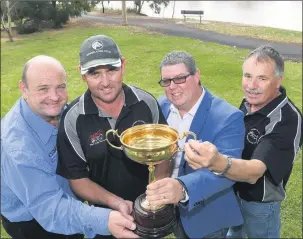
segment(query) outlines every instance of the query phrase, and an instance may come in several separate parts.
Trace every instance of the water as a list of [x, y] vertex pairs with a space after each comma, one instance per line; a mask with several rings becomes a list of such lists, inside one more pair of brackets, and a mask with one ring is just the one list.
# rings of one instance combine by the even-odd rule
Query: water
[[[184, 18], [180, 10], [203, 10], [204, 14], [202, 20], [229, 22], [251, 25], [264, 26], [290, 30], [294, 30], [302, 32], [302, 1], [175, 1], [175, 11], [174, 18]], [[142, 13], [152, 17], [167, 18], [172, 18], [174, 0], [170, 2], [167, 8], [162, 8], [161, 14], [156, 14], [148, 7], [149, 3], [145, 2], [142, 9]], [[111, 1], [109, 5], [105, 0], [105, 7], [108, 7], [116, 9], [121, 9], [121, 1]], [[133, 7], [134, 5], [132, 1], [127, 1], [126, 7]]]

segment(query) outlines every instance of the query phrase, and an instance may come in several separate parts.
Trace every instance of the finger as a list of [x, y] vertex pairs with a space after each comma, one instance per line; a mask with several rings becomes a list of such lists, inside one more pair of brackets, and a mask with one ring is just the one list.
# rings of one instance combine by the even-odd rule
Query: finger
[[136, 228], [136, 224], [131, 220], [129, 220], [125, 217], [121, 217], [121, 221], [120, 219], [117, 223], [118, 225], [124, 227], [122, 228], [126, 228], [130, 230], [135, 230]]
[[188, 162], [197, 162], [201, 161], [199, 159], [201, 156], [196, 153], [191, 149], [189, 145], [188, 145], [184, 147], [185, 152], [185, 156], [184, 159]]
[[147, 186], [147, 189], [150, 190], [155, 190], [162, 187], [166, 186], [167, 182], [169, 182], [169, 179], [171, 178], [165, 178], [160, 180], [159, 180], [152, 183]]
[[196, 164], [189, 163], [189, 165], [192, 169], [196, 170], [201, 168], [201, 166]]
[[149, 202], [151, 206], [157, 206], [162, 205], [169, 204], [173, 203], [172, 197], [164, 195], [156, 195], [151, 197], [147, 196], [146, 198], [148, 202]]
[[127, 206], [128, 204], [129, 211], [130, 213], [128, 214], [131, 214], [133, 210], [133, 202], [126, 200]]
[[129, 211], [127, 210], [122, 210], [120, 211], [121, 213], [127, 220], [134, 221], [134, 218], [131, 216]]
[[196, 151], [200, 153], [201, 151], [201, 147], [202, 149], [205, 145], [205, 142], [200, 142], [196, 140], [189, 140], [188, 143], [191, 148]]
[[146, 195], [153, 196], [153, 195], [157, 195], [169, 193], [172, 189], [172, 187], [170, 186], [165, 186], [167, 187], [162, 187], [158, 189], [153, 190], [147, 189], [146, 191]]

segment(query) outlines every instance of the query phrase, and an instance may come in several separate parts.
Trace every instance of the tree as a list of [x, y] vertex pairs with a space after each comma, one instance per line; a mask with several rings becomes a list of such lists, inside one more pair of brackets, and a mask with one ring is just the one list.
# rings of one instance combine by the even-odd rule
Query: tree
[[[104, 1], [100, 1], [102, 6], [102, 13], [105, 13]], [[111, 1], [107, 1], [109, 5], [110, 2]]]
[[127, 21], [127, 14], [126, 5], [126, 1], [124, 0], [122, 0], [122, 25], [127, 25], [128, 24]]
[[[50, 1], [30, 1], [10, 0], [11, 6], [16, 3], [9, 13], [12, 20], [15, 24], [18, 32], [20, 34], [30, 33], [41, 30], [45, 27], [58, 28], [62, 27], [69, 19], [71, 17], [81, 16], [82, 13], [89, 11], [98, 3], [101, 1], [99, 0], [76, 0], [72, 1], [68, 0]], [[8, 8], [2, 0], [1, 3], [1, 15], [3, 20], [7, 22], [9, 18], [8, 18], [6, 9]]]
[[172, 20], [174, 18], [175, 8], [175, 2], [177, 1], [174, 1], [173, 3], [173, 7]]
[[142, 7], [144, 3], [144, 1], [139, 0], [135, 0], [134, 2], [136, 10], [136, 14], [140, 14], [142, 9]]
[[[10, 43], [11, 42], [15, 41], [13, 39], [12, 33], [11, 20], [11, 14], [12, 10], [16, 4], [16, 2], [11, 5], [10, 1], [7, 1], [3, 2], [1, 2], [1, 9], [2, 13], [1, 20], [1, 24], [3, 28], [7, 33], [9, 38]], [[4, 7], [4, 2], [5, 4], [5, 6]], [[3, 12], [2, 10], [3, 8]]]
[[136, 13], [139, 14], [141, 13], [142, 7], [145, 1], [146, 2], [151, 2], [149, 6], [150, 6], [150, 7], [155, 13], [159, 14], [161, 10], [161, 4], [164, 4], [165, 7], [167, 7], [169, 3], [169, 0], [158, 0], [148, 1], [134, 0], [135, 7], [136, 9]]
[[164, 4], [164, 7], [167, 7], [169, 3], [169, 0], [153, 0], [155, 1], [151, 1], [153, 2], [149, 5], [152, 10], [154, 10], [155, 13], [158, 14], [161, 12], [161, 4]]

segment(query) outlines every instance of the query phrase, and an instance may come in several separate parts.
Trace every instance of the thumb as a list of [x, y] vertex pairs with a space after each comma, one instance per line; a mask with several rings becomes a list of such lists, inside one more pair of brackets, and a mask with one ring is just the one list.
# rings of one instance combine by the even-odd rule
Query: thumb
[[[136, 224], [132, 221], [134, 220], [129, 220], [128, 218], [122, 217], [117, 224], [130, 230], [135, 230], [136, 228]], [[129, 214], [128, 216], [130, 216]]]
[[134, 220], [134, 218], [130, 215], [124, 212], [122, 213], [121, 213], [126, 219], [133, 222]]

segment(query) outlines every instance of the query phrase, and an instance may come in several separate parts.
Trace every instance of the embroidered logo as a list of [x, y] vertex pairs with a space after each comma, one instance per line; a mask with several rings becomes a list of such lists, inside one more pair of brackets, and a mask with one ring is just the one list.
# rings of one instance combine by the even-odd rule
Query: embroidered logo
[[102, 49], [103, 47], [103, 43], [101, 41], [97, 40], [92, 43], [92, 48], [97, 51]]
[[247, 137], [247, 139], [249, 143], [253, 144], [257, 144], [261, 136], [261, 134], [257, 129], [253, 128], [248, 132]]
[[89, 136], [90, 140], [90, 146], [96, 145], [100, 143], [105, 141], [106, 140], [104, 136], [104, 135], [101, 130], [98, 130], [98, 131]]

